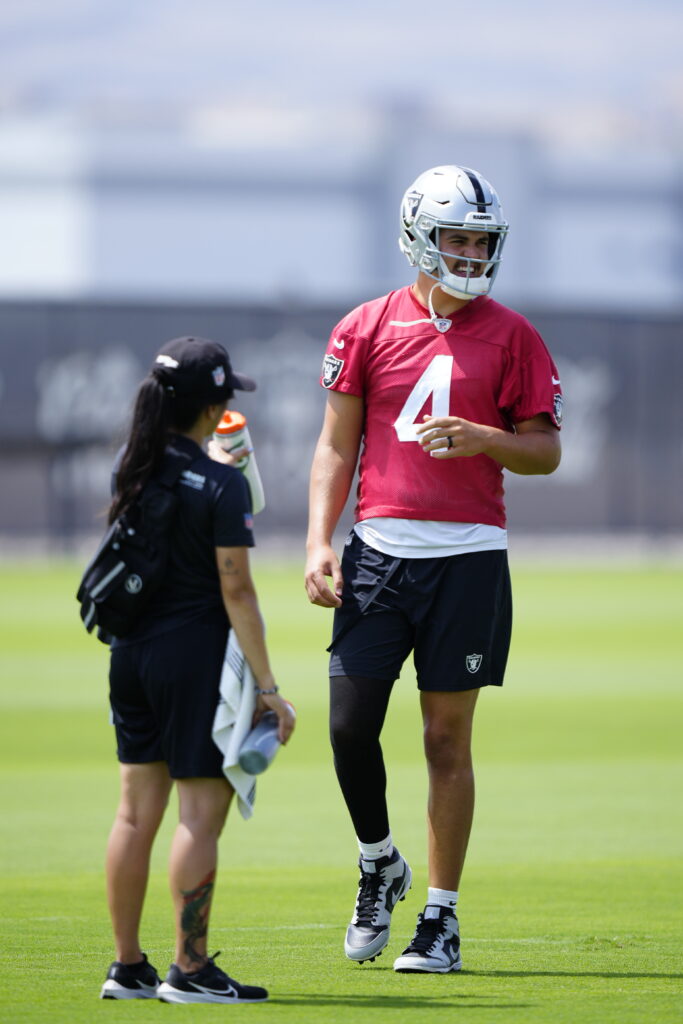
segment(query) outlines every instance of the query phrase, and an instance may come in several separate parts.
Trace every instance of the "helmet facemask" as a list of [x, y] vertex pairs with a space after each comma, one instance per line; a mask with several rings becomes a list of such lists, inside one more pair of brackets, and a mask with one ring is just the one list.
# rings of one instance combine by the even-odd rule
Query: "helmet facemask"
[[[501, 255], [507, 231], [507, 226], [488, 230], [472, 224], [457, 224], [441, 222], [429, 234], [431, 244], [425, 252], [434, 269], [428, 270], [421, 268], [426, 275], [436, 282], [443, 291], [452, 296], [463, 299], [472, 299], [489, 292], [502, 261]], [[488, 235], [488, 258], [483, 259], [460, 255], [456, 255], [441, 248], [439, 240], [442, 230], [451, 230], [459, 227], [466, 231]], [[459, 269], [458, 274], [449, 269], [448, 262]]]

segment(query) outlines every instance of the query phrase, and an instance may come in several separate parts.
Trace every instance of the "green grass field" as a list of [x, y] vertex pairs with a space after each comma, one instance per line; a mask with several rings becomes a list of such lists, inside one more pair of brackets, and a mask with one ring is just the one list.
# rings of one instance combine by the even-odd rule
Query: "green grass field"
[[[344, 959], [342, 943], [357, 884], [355, 840], [334, 781], [327, 739], [325, 653], [330, 614], [306, 604], [298, 568], [271, 567], [257, 554], [255, 565], [274, 663], [284, 694], [294, 700], [299, 716], [297, 735], [260, 782], [256, 816], [246, 824], [234, 810], [221, 843], [221, 863], [211, 931], [211, 948], [224, 950], [220, 963], [242, 981], [267, 985], [273, 997], [267, 1006], [169, 1008], [159, 1003], [104, 1003], [96, 997], [112, 955], [103, 879], [104, 846], [116, 802], [117, 776], [106, 698], [107, 649], [83, 632], [73, 597], [79, 567], [0, 566], [0, 729], [2, 953], [0, 1020], [9, 1022], [149, 1022], [174, 1017], [212, 1022], [229, 1015], [260, 1022], [399, 1024], [404, 1021], [521, 1022], [671, 1022], [683, 1020], [682, 732], [683, 712], [683, 571], [672, 568], [594, 570], [513, 566], [516, 626], [506, 686], [482, 695], [476, 720], [477, 812], [459, 906], [465, 970], [452, 976], [396, 975], [391, 962], [410, 936], [426, 887], [424, 811], [426, 784], [413, 674], [407, 668], [396, 689], [385, 731], [393, 834], [415, 870], [414, 889], [396, 911], [390, 948], [374, 963], [359, 968]], [[144, 925], [144, 948], [163, 972], [172, 952], [170, 904], [165, 883], [165, 863], [174, 807], [158, 839]]]

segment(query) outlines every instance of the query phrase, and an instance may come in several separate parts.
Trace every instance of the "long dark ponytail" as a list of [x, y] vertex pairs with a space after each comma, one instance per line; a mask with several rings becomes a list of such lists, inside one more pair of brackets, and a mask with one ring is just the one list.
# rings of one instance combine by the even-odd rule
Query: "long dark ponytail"
[[187, 431], [192, 427], [207, 404], [205, 397], [178, 394], [168, 382], [168, 373], [164, 366], [155, 366], [139, 387], [134, 405], [129, 436], [116, 477], [116, 491], [108, 512], [108, 520], [110, 524], [127, 510], [139, 495], [146, 484], [161, 468], [170, 433]]

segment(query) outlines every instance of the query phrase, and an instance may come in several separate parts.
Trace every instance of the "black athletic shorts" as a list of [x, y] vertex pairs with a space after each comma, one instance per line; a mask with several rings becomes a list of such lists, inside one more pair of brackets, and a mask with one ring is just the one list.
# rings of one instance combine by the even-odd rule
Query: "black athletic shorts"
[[512, 622], [512, 604], [507, 552], [502, 550], [466, 553], [439, 558], [394, 558], [366, 545], [354, 531], [347, 541], [342, 561], [344, 581], [342, 604], [335, 612], [329, 676], [356, 676], [395, 681], [405, 660], [412, 649], [419, 690], [428, 691], [463, 691], [490, 685], [502, 686], [509, 648]]
[[222, 766], [223, 756], [213, 741], [211, 733], [219, 695], [219, 687], [228, 631], [228, 619], [213, 616], [209, 619], [201, 619], [136, 644], [112, 648], [110, 668], [110, 699], [117, 740], [117, 754], [120, 762], [135, 764], [166, 761], [172, 778], [223, 778]]

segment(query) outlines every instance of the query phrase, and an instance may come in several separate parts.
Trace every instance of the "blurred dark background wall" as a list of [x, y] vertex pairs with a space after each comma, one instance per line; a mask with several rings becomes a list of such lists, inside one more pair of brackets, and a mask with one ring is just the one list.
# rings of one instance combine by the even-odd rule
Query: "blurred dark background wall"
[[[7, 302], [0, 305], [0, 534], [7, 538], [51, 537], [58, 549], [102, 528], [112, 458], [126, 425], [134, 392], [158, 346], [173, 336], [196, 333], [222, 341], [230, 351], [235, 366], [258, 378], [259, 390], [232, 403], [247, 416], [267, 494], [267, 507], [257, 520], [260, 537], [298, 535], [305, 529], [308, 468], [321, 422], [325, 396], [317, 381], [327, 337], [346, 307], [270, 306], [82, 302]], [[521, 309], [541, 331], [559, 366], [565, 395], [564, 458], [559, 471], [548, 479], [507, 476], [509, 524], [517, 533], [642, 533], [658, 536], [680, 533], [683, 520], [683, 407], [680, 396], [683, 379], [683, 318]]]

